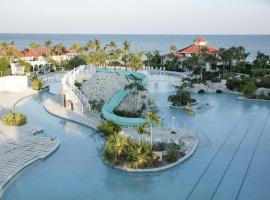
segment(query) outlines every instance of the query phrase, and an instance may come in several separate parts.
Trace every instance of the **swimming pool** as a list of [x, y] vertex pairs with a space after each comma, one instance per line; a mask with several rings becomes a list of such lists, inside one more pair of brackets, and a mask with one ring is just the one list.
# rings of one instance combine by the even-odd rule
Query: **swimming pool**
[[42, 108], [41, 100], [51, 95], [45, 93], [24, 99], [16, 106], [16, 110], [26, 113], [30, 122], [44, 127], [45, 134], [58, 137], [61, 143], [59, 149], [51, 156], [44, 161], [35, 164], [24, 171], [12, 182], [0, 200], [58, 200], [63, 199], [67, 200], [112, 199], [122, 200], [149, 199], [175, 199], [179, 200], [192, 199], [196, 200], [221, 199], [265, 200], [270, 198], [270, 174], [269, 170], [270, 162], [270, 120], [269, 116], [270, 104], [266, 102], [240, 101], [235, 95], [223, 94], [206, 94], [194, 95], [202, 103], [208, 103], [212, 106], [206, 110], [197, 112], [195, 117], [188, 116], [178, 108], [170, 108], [167, 102], [167, 96], [173, 92], [173, 88], [165, 83], [152, 83], [147, 86], [154, 97], [159, 108], [159, 113], [165, 120], [167, 127], [172, 125], [171, 117], [175, 116], [175, 125], [195, 131], [200, 139], [198, 148], [194, 155], [183, 163], [169, 170], [157, 173], [141, 174], [131, 174], [111, 169], [103, 163], [101, 157], [103, 144], [103, 138], [92, 129], [51, 116]]

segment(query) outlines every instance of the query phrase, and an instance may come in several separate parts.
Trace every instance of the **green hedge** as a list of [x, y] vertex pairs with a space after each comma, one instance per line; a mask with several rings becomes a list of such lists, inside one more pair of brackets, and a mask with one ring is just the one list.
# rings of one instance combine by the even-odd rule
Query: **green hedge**
[[26, 124], [27, 120], [27, 117], [21, 113], [17, 112], [10, 112], [2, 118], [2, 120], [5, 125], [12, 126], [20, 126]]

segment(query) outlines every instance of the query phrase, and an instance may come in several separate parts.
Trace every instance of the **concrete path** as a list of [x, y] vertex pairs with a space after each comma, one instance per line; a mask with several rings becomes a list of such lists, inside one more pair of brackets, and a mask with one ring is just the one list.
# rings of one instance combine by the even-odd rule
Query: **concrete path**
[[48, 112], [59, 117], [73, 121], [77, 122], [90, 127], [97, 129], [97, 127], [100, 123], [99, 121], [93, 118], [87, 117], [81, 114], [80, 114], [68, 109], [57, 103], [51, 99], [48, 99], [43, 102], [43, 105], [47, 112]]
[[15, 103], [19, 101], [19, 100], [23, 98], [37, 93], [37, 91], [33, 90], [29, 88], [29, 89], [21, 91], [22, 92], [11, 92], [1, 91], [0, 94], [0, 105], [6, 109], [12, 109]]
[[9, 127], [4, 125], [0, 122], [0, 174], [0, 194], [8, 182], [14, 177], [23, 169], [29, 165], [40, 159], [44, 158], [51, 154], [59, 145], [59, 140], [50, 137], [38, 136], [33, 136], [33, 134], [43, 130], [39, 127], [35, 126], [29, 124], [18, 127]]

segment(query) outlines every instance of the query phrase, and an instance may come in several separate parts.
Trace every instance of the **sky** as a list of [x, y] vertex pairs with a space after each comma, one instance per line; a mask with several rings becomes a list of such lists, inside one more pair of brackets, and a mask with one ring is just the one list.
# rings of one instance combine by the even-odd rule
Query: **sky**
[[71, 33], [94, 34], [270, 34], [270, 0], [0, 0], [0, 33]]

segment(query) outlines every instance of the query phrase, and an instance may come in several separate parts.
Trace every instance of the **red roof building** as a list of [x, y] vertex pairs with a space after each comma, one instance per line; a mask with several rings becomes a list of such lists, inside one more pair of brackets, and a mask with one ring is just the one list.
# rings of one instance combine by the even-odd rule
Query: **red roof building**
[[202, 37], [199, 37], [194, 40], [192, 45], [189, 46], [179, 50], [175, 53], [175, 56], [178, 58], [190, 57], [193, 54], [197, 55], [201, 53], [202, 49], [206, 49], [206, 51], [208, 54], [212, 54], [215, 55], [219, 53], [219, 50], [214, 47], [210, 45], [208, 45], [208, 41]]

